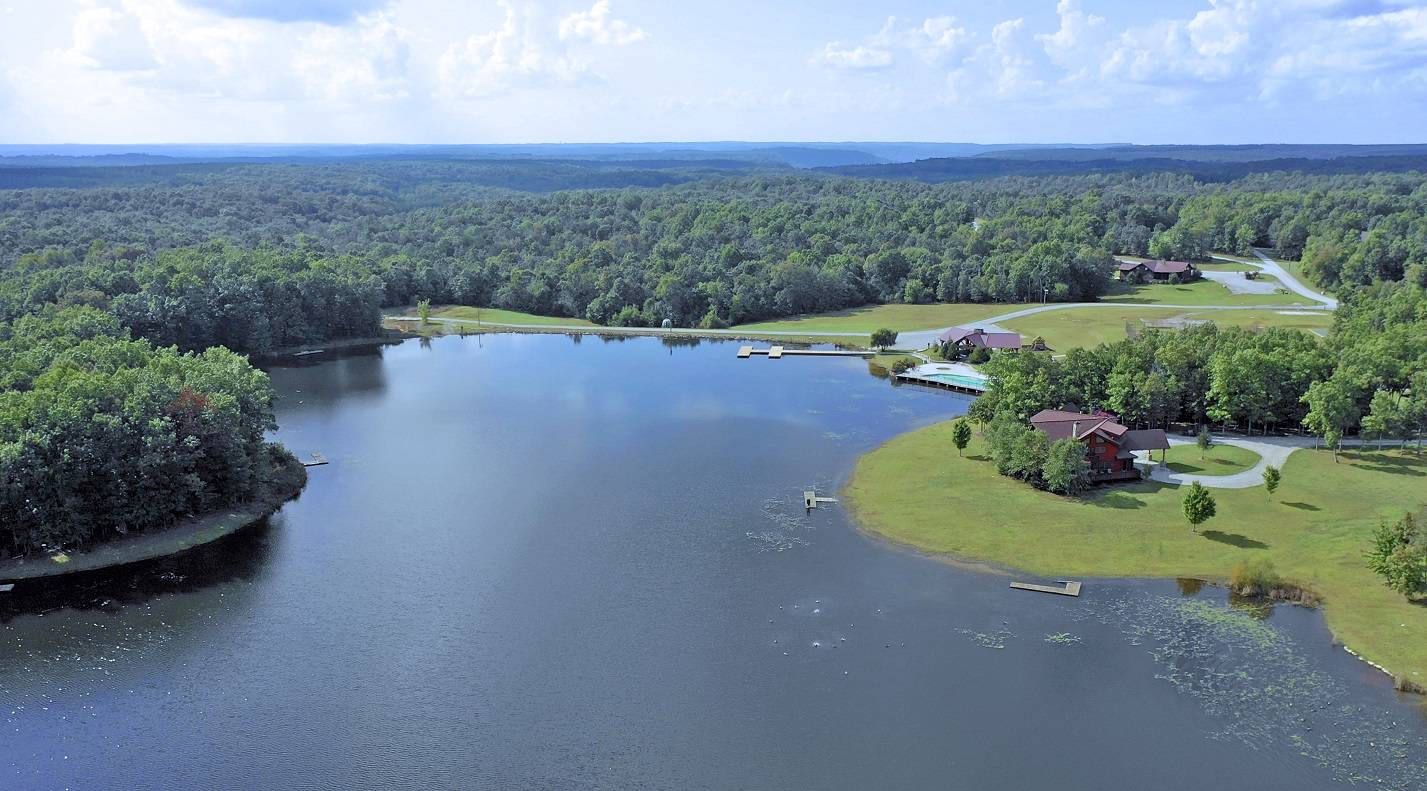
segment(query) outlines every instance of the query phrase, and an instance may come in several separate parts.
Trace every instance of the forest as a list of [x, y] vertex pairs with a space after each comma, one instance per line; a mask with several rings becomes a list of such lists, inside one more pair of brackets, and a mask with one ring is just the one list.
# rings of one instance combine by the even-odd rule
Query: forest
[[[929, 184], [710, 163], [457, 162], [395, 159], [345, 162], [60, 168], [75, 187], [0, 189], [0, 514], [0, 545], [12, 553], [112, 537], [253, 497], [291, 462], [284, 450], [262, 443], [273, 416], [265, 377], [241, 357], [378, 332], [381, 308], [431, 302], [487, 306], [622, 326], [673, 324], [708, 328], [875, 303], [1093, 301], [1109, 288], [1116, 253], [1199, 260], [1212, 252], [1270, 248], [1344, 300], [1327, 343], [1285, 329], [1254, 333], [1205, 327], [1143, 335], [1057, 359], [1041, 354], [997, 355], [990, 363], [993, 391], [975, 407], [982, 417], [1068, 403], [1107, 408], [1141, 425], [1213, 421], [1248, 428], [1303, 426], [1329, 437], [1361, 430], [1400, 437], [1421, 431], [1427, 387], [1427, 176], [1416, 172], [1352, 174], [1258, 173], [1228, 181], [1201, 180], [1190, 173], [1084, 173]], [[0, 182], [16, 187], [46, 178], [35, 169], [0, 168]]]
[[275, 427], [272, 392], [266, 374], [250, 366], [247, 359], [219, 345], [193, 354], [131, 338], [114, 317], [90, 307], [69, 307], [0, 324], [0, 540], [0, 557], [91, 542], [170, 525], [182, 517], [264, 498], [274, 490], [291, 494], [302, 475], [301, 465], [282, 447], [265, 442], [265, 432]]
[[1317, 176], [1294, 173], [1260, 174], [1223, 185], [1175, 173], [1012, 178], [934, 185], [813, 175], [600, 166], [592, 169], [619, 184], [632, 172], [683, 184], [543, 191], [565, 179], [585, 185], [592, 167], [581, 164], [385, 162], [312, 165], [176, 166], [169, 184], [0, 191], [0, 319], [9, 320], [52, 305], [85, 304], [111, 311], [137, 335], [190, 350], [218, 343], [249, 354], [372, 331], [380, 308], [432, 302], [489, 306], [624, 326], [658, 325], [716, 327], [872, 303], [1093, 301], [1109, 287], [1115, 253], [1201, 260], [1212, 251], [1246, 253], [1256, 245], [1296, 261], [1323, 287], [1346, 290], [1376, 281], [1427, 280], [1427, 187], [1419, 173]]

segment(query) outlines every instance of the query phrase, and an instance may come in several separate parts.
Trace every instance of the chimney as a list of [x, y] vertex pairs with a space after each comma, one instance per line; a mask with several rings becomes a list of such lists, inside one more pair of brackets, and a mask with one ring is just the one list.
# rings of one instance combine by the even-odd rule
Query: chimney
[[982, 328], [973, 328], [973, 334], [980, 335], [984, 335], [986, 331]]
[[1073, 422], [1072, 431], [1072, 438], [1078, 439], [1080, 435], [1080, 421], [1077, 420]]

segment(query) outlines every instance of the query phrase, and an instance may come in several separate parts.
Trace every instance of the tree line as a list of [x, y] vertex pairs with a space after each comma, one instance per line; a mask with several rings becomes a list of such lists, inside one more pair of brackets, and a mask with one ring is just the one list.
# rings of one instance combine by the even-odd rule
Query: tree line
[[[1376, 280], [1423, 282], [1425, 187], [1420, 174], [1349, 176], [1260, 175], [1224, 184], [1203, 183], [1179, 174], [1018, 178], [936, 185], [819, 176], [684, 174], [667, 186], [528, 192], [492, 187], [518, 168], [498, 165], [380, 162], [371, 164], [250, 166], [176, 172], [172, 182], [119, 188], [0, 190], [0, 319], [12, 319], [48, 304], [91, 304], [115, 310], [136, 333], [188, 349], [219, 342], [250, 352], [370, 331], [378, 309], [419, 302], [482, 305], [617, 325], [721, 326], [873, 303], [1063, 301], [1093, 300], [1110, 288], [1114, 253], [1200, 259], [1214, 249], [1243, 252], [1256, 245], [1303, 261], [1306, 272], [1328, 286], [1348, 289]], [[307, 326], [291, 315], [272, 328], [252, 327], [218, 340], [201, 318], [253, 293], [282, 313], [312, 289], [329, 296], [299, 307]], [[539, 186], [587, 183], [587, 167], [570, 174], [542, 169]], [[191, 287], [184, 274], [229, 282], [227, 290]]]
[[1060, 358], [1044, 353], [1004, 353], [993, 355], [984, 367], [990, 389], [974, 403], [970, 414], [988, 425], [1003, 410], [1022, 421], [1041, 409], [1068, 406], [1111, 411], [1128, 425], [1147, 427], [1218, 424], [1232, 425], [1246, 431], [1307, 428], [1335, 448], [1344, 435], [1357, 432], [1374, 439], [1419, 440], [1427, 430], [1427, 290], [1412, 283], [1381, 283], [1347, 293], [1326, 341], [1300, 330], [1273, 328], [1259, 332], [1207, 324], [1176, 330], [1150, 329], [1132, 338], [1091, 348], [1073, 349]]

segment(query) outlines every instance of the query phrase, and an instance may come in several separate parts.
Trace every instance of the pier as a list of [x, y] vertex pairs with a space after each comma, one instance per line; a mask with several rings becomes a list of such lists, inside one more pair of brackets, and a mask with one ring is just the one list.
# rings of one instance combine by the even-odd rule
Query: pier
[[1079, 597], [1082, 584], [1078, 581], [1058, 580], [1063, 586], [1054, 586], [1017, 582], [1011, 583], [1010, 588], [1068, 596]]
[[803, 492], [805, 503], [805, 508], [809, 510], [816, 508], [819, 503], [834, 503], [838, 502], [836, 498], [817, 496], [814, 490], [806, 490]]
[[4, 584], [0, 584], [0, 593], [11, 592], [14, 588], [14, 583], [6, 583]]
[[785, 356], [853, 356], [862, 357], [875, 356], [876, 352], [863, 350], [855, 350], [837, 349], [833, 350], [791, 349], [776, 345], [766, 349], [761, 349], [746, 345], [739, 348], [737, 355], [740, 359], [745, 359], [755, 355], [765, 355], [770, 359], [779, 359]]

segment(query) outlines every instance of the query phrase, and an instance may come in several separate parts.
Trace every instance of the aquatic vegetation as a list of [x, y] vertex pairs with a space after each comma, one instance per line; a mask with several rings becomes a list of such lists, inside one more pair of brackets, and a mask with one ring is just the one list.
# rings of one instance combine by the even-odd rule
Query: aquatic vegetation
[[1080, 616], [1118, 627], [1132, 644], [1145, 646], [1161, 668], [1157, 676], [1193, 698], [1222, 724], [1212, 738], [1240, 742], [1256, 750], [1274, 743], [1286, 744], [1345, 783], [1370, 783], [1383, 789], [1418, 789], [1427, 787], [1427, 764], [1408, 762], [1411, 748], [1389, 712], [1350, 703], [1348, 688], [1301, 652], [1291, 637], [1255, 615], [1211, 600], [1128, 595], [1085, 610]]
[[1015, 637], [1014, 633], [1006, 629], [998, 629], [988, 633], [960, 627], [957, 632], [967, 637], [974, 643], [982, 647], [996, 649], [1004, 649], [1009, 638]]
[[1045, 635], [1044, 642], [1060, 645], [1066, 645], [1077, 644], [1081, 642], [1081, 637], [1067, 632]]

